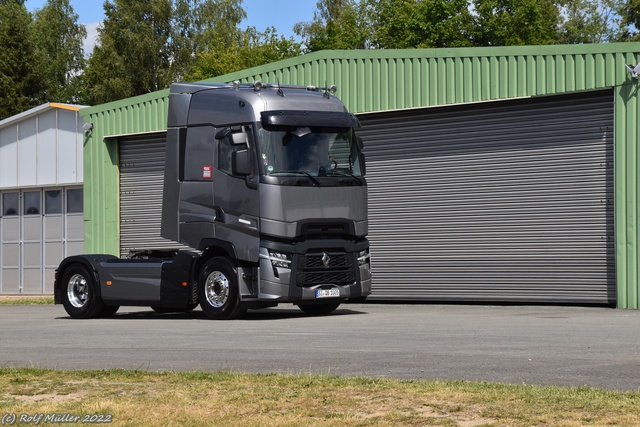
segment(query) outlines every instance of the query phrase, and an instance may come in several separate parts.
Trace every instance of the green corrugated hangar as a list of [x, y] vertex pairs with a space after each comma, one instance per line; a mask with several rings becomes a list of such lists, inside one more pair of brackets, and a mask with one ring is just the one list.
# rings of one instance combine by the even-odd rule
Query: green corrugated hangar
[[[640, 43], [442, 49], [322, 51], [210, 79], [209, 82], [252, 81], [319, 86], [337, 84], [337, 96], [360, 118], [366, 148], [372, 266], [374, 279], [372, 300], [425, 301], [607, 304], [623, 308], [640, 307], [638, 264], [639, 223], [638, 125], [640, 102], [638, 77], [627, 68], [640, 62]], [[85, 144], [85, 252], [126, 255], [129, 250], [164, 246], [159, 230], [168, 90], [81, 110], [85, 122], [94, 124]]]

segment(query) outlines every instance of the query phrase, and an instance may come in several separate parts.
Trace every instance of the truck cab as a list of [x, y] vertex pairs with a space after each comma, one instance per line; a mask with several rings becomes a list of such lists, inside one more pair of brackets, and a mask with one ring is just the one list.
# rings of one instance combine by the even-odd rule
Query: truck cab
[[92, 317], [113, 311], [113, 307], [124, 305], [149, 305], [158, 311], [189, 310], [199, 304], [207, 316], [214, 319], [237, 318], [248, 309], [268, 307], [287, 302], [296, 304], [309, 314], [325, 314], [334, 310], [345, 300], [363, 300], [370, 294], [371, 282], [367, 216], [367, 191], [363, 142], [355, 135], [359, 122], [333, 94], [336, 89], [256, 83], [252, 84], [173, 84], [170, 89], [161, 230], [161, 236], [188, 246], [190, 250], [155, 251], [150, 255], [139, 254], [130, 259], [96, 255], [83, 255], [64, 260], [58, 269], [55, 289], [57, 302], [63, 303], [71, 317]]

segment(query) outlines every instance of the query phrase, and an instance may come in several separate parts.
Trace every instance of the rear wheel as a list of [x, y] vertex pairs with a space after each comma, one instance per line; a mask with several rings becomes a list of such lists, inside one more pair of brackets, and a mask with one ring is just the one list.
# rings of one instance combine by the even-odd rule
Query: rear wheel
[[211, 319], [221, 320], [234, 319], [244, 314], [246, 310], [240, 303], [238, 281], [236, 270], [229, 259], [221, 257], [217, 257], [211, 259], [206, 262], [200, 274], [198, 282], [198, 296], [201, 307], [204, 313]]
[[66, 269], [62, 277], [62, 301], [66, 312], [73, 318], [90, 318], [99, 317], [105, 307], [102, 301], [96, 294], [96, 287], [97, 285], [93, 276], [83, 265], [75, 264]]
[[340, 302], [335, 303], [310, 304], [302, 304], [298, 307], [305, 313], [311, 315], [325, 315], [330, 313], [336, 310], [340, 305]]

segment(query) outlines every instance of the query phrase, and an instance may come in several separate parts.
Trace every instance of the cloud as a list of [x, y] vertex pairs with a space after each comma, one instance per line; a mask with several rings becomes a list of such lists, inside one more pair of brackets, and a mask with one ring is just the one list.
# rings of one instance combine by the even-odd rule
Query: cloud
[[84, 41], [83, 45], [84, 53], [85, 57], [89, 57], [92, 54], [94, 46], [96, 45], [98, 36], [98, 28], [102, 22], [93, 22], [95, 23], [84, 24], [87, 32], [87, 36]]

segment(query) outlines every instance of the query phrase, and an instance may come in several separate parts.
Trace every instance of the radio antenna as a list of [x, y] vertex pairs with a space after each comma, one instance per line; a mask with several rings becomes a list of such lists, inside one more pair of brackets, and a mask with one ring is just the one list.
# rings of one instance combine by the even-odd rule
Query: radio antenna
[[281, 87], [280, 86], [279, 77], [277, 80], [277, 87], [278, 85], [277, 93], [279, 96], [284, 97], [284, 93]]

